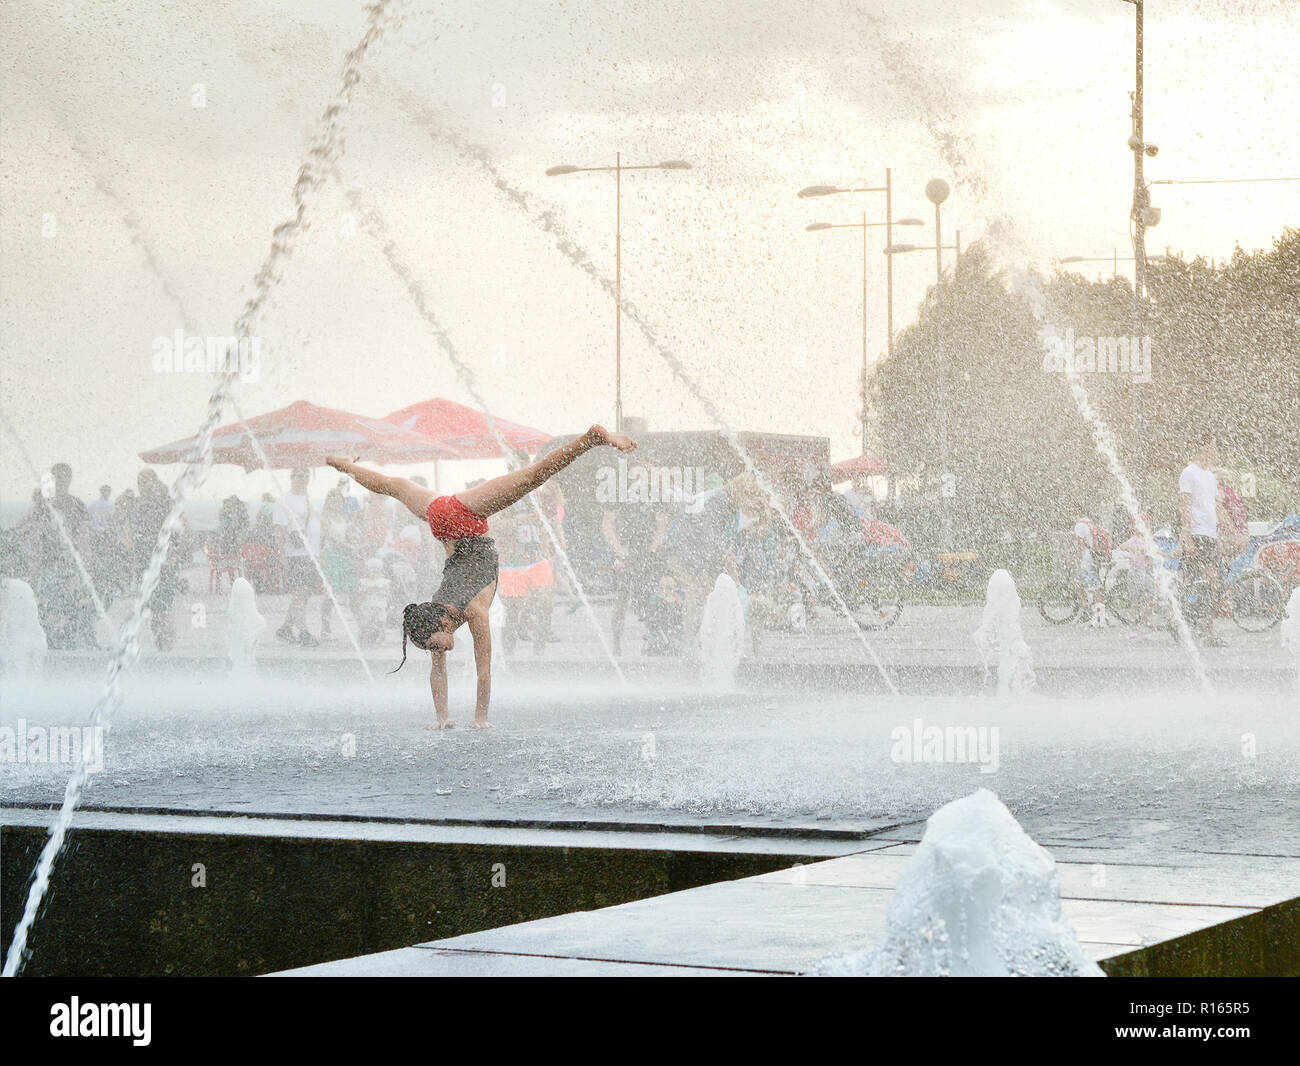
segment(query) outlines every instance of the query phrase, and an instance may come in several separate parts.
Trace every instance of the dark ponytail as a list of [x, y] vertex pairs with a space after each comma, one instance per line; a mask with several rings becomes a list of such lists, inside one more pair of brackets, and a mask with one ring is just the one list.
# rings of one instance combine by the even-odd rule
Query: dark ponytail
[[442, 630], [442, 618], [450, 612], [442, 605], [431, 602], [406, 604], [403, 613], [402, 642], [402, 659], [398, 666], [391, 673], [397, 672], [406, 661], [408, 636], [418, 647], [426, 648], [429, 639], [433, 634]]

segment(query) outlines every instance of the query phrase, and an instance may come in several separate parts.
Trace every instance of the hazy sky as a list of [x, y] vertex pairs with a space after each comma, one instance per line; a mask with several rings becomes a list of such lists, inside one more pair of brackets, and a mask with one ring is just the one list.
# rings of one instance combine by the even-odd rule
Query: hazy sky
[[[913, 2], [482, 2], [394, 4], [400, 17], [368, 56], [346, 120], [345, 176], [377, 213], [500, 414], [560, 433], [613, 417], [613, 305], [468, 161], [411, 118], [416, 110], [484, 148], [509, 179], [555, 213], [603, 272], [613, 273], [614, 192], [612, 175], [543, 176], [547, 166], [688, 159], [694, 170], [627, 174], [623, 187], [624, 289], [734, 426], [830, 435], [836, 458], [856, 450], [862, 244], [857, 230], [805, 233], [807, 223], [882, 219], [883, 198], [868, 194], [801, 201], [794, 194], [808, 183], [879, 183], [893, 167], [896, 216], [933, 217], [922, 188], [935, 175], [953, 185], [944, 224], [969, 244], [995, 219], [1011, 220], [1019, 257], [1126, 254], [1132, 159], [1128, 147], [1134, 7], [1119, 0], [917, 0]], [[0, 9], [1, 166], [0, 294], [3, 406], [40, 467], [69, 459], [80, 495], [134, 478], [139, 450], [194, 433], [204, 414], [208, 378], [153, 370], [153, 342], [181, 327], [179, 312], [133, 239], [128, 215], [201, 332], [228, 335], [277, 224], [292, 214], [289, 192], [322, 109], [338, 90], [341, 60], [363, 32], [363, 6], [338, 0], [46, 3], [10, 0]], [[261, 322], [262, 377], [239, 391], [249, 415], [301, 398], [378, 415], [431, 395], [467, 396], [369, 236], [351, 225], [342, 190], [331, 184], [311, 199], [309, 224]], [[1147, 0], [1147, 138], [1161, 145], [1148, 178], [1228, 178], [1300, 175], [1295, 116], [1300, 113], [1300, 5], [1293, 0]], [[1300, 223], [1300, 183], [1155, 187], [1164, 216], [1148, 247], [1216, 257], [1269, 245], [1284, 225]], [[625, 408], [660, 429], [703, 424], [703, 411], [632, 328], [624, 328]], [[932, 255], [896, 259], [896, 327], [905, 327], [934, 272]], [[870, 300], [872, 356], [884, 350], [883, 232], [871, 231]], [[0, 498], [25, 498], [33, 480], [6, 438]], [[265, 481], [218, 467], [211, 491], [262, 491]], [[930, 225], [896, 239], [933, 244]]]

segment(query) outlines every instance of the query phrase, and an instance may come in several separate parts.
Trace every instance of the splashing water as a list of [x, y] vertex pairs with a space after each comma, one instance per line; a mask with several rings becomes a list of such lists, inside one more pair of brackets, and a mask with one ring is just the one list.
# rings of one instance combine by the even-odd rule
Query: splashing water
[[1284, 645], [1289, 647], [1294, 658], [1295, 680], [1297, 690], [1300, 694], [1300, 586], [1293, 589], [1286, 606], [1286, 616], [1281, 625], [1281, 638]]
[[737, 669], [744, 652], [745, 632], [745, 615], [739, 592], [735, 581], [729, 574], [723, 573], [718, 576], [702, 610], [699, 637], [702, 662], [702, 682], [705, 689], [711, 691], [729, 691], [734, 688]]
[[[969, 139], [953, 131], [959, 127], [941, 80], [924, 74], [923, 58], [905, 46], [885, 39], [883, 20], [862, 11], [862, 17], [872, 33], [878, 54], [909, 100], [919, 101], [918, 116], [953, 172], [955, 182], [965, 187], [977, 201], [987, 199], [992, 191], [983, 175], [997, 173], [997, 168], [970, 162], [977, 149]], [[1092, 434], [1096, 450], [1120, 488], [1121, 500], [1141, 538], [1156, 577], [1157, 593], [1166, 600], [1179, 639], [1188, 654], [1202, 690], [1210, 694], [1214, 690], [1178, 599], [1172, 572], [1163, 567], [1163, 557], [1138, 504], [1136, 494], [1119, 455], [1112, 432], [1095, 407], [1071, 363], [1064, 366], [1071, 397]], [[1010, 272], [1014, 289], [1028, 295], [1045, 344], [1055, 333], [1043, 314], [1044, 300], [1036, 278], [1018, 265]], [[1014, 222], [1004, 214], [987, 228], [986, 239], [991, 247], [1002, 244], [1014, 263], [1028, 261], [1027, 251], [1014, 236]]]
[[256, 645], [267, 624], [266, 620], [258, 611], [253, 587], [245, 578], [240, 577], [232, 581], [228, 604], [227, 619], [228, 630], [227, 635], [229, 655], [232, 663], [232, 677], [250, 678], [256, 671]]
[[713, 424], [718, 427], [741, 460], [748, 475], [765, 497], [770, 508], [781, 520], [800, 551], [801, 558], [829, 592], [833, 603], [850, 624], [859, 642], [893, 695], [898, 695], [898, 690], [842, 595], [782, 506], [778, 495], [756, 464], [737, 434], [687, 371], [679, 358], [661, 342], [643, 315], [625, 298], [620, 298], [615, 282], [597, 268], [589, 256], [570, 236], [553, 211], [535, 209], [530, 195], [508, 180], [501, 172], [485, 148], [439, 126], [427, 112], [412, 110], [411, 119], [437, 141], [448, 144], [462, 156], [486, 172], [494, 185], [507, 199], [552, 237], [558, 250], [578, 268], [592, 278], [615, 302], [625, 316], [637, 326], [645, 340], [702, 407]]
[[[344, 185], [345, 194], [351, 206], [379, 246], [386, 262], [404, 285], [417, 311], [432, 331], [438, 343], [450, 361], [462, 383], [486, 418], [489, 429], [505, 457], [512, 451], [487, 404], [478, 389], [476, 377], [451, 340], [445, 329], [427, 305], [422, 288], [398, 253], [379, 216], [367, 207], [356, 190]], [[534, 495], [530, 493], [526, 497], [549, 540], [619, 681], [626, 686], [627, 680], [607, 640], [566, 550]], [[342, 185], [342, 175], [335, 174]]]
[[[1064, 375], [1072, 398], [1081, 417], [1091, 432], [1095, 449], [1119, 487], [1120, 499], [1142, 541], [1155, 578], [1157, 592], [1166, 602], [1178, 637], [1189, 657], [1201, 689], [1208, 694], [1214, 691], [1201, 655], [1185, 618], [1171, 571], [1164, 567], [1164, 558], [1139, 504], [1136, 492], [1120, 457], [1117, 442], [1108, 424], [1092, 403], [1089, 395], [1071, 361], [1064, 362]], [[1060, 339], [1044, 312], [1045, 299], [1036, 277], [1024, 269], [1012, 272], [1012, 288], [1026, 298], [1039, 327], [1039, 338], [1045, 350]], [[1010, 226], [999, 227], [998, 240], [1011, 241]]]
[[30, 586], [21, 579], [0, 579], [0, 658], [5, 674], [18, 677], [40, 674], [43, 670], [48, 646], [46, 635], [39, 619], [39, 612], [35, 596]]
[[997, 692], [998, 696], [1021, 695], [1032, 691], [1035, 681], [1031, 652], [1025, 641], [1020, 624], [1021, 601], [1014, 580], [1008, 571], [1000, 568], [992, 574], [988, 583], [982, 625], [972, 634], [985, 662], [987, 678], [989, 660], [997, 658]]
[[[367, 9], [367, 28], [360, 41], [344, 58], [341, 90], [323, 111], [320, 126], [293, 187], [294, 216], [274, 229], [271, 247], [254, 278], [254, 291], [235, 323], [235, 334], [242, 338], [250, 336], [253, 323], [274, 290], [304, 223], [308, 196], [319, 188], [344, 147], [339, 119], [349, 103], [367, 50], [383, 36], [389, 0], [379, 0]], [[122, 628], [117, 648], [108, 665], [105, 685], [90, 714], [88, 726], [107, 736], [122, 698], [121, 675], [139, 656], [139, 632], [147, 605], [157, 587], [173, 534], [181, 522], [186, 497], [203, 483], [212, 465], [212, 436], [219, 423], [239, 369], [233, 365], [218, 375], [194, 448], [172, 490], [173, 504], [162, 526], [131, 611]], [[24, 908], [5, 959], [3, 976], [17, 976], [25, 961], [28, 937], [50, 883], [51, 875], [91, 770], [84, 759], [79, 759], [67, 783], [63, 801], [38, 862]]]
[[874, 951], [824, 962], [819, 973], [829, 976], [1105, 976], [1099, 967], [1086, 956], [1073, 929], [1063, 917], [1055, 862], [1047, 851], [1033, 841], [994, 793], [984, 789], [941, 807], [930, 816], [921, 844], [901, 875], [888, 907], [886, 937]]

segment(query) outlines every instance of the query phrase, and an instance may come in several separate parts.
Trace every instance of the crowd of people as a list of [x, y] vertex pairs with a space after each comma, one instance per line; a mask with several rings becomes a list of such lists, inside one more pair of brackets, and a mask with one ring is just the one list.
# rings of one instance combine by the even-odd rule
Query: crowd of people
[[[899, 570], [912, 559], [910, 548], [898, 530], [874, 519], [870, 496], [857, 485], [843, 493], [834, 491], [826, 476], [790, 474], [775, 479], [772, 488], [789, 523], [777, 516], [766, 493], [749, 473], [724, 481], [718, 474], [708, 474], [702, 490], [689, 497], [652, 503], [611, 502], [585, 517], [586, 537], [572, 530], [576, 562], [592, 575], [611, 574], [614, 597], [612, 635], [615, 653], [622, 652], [626, 617], [631, 614], [643, 624], [642, 655], [678, 655], [688, 652], [699, 627], [702, 608], [720, 573], [726, 573], [737, 583], [754, 648], [768, 629], [801, 629], [815, 608], [829, 595], [817, 568], [830, 577], [840, 594], [850, 601], [867, 576], [863, 567]], [[799, 540], [813, 553], [811, 561]]]
[[[135, 489], [127, 489], [113, 499], [111, 485], [101, 485], [96, 499], [88, 505], [71, 491], [73, 472], [69, 463], [57, 463], [51, 468], [41, 487], [33, 491], [30, 507], [13, 529], [6, 531], [3, 548], [3, 576], [24, 579], [34, 591], [49, 647], [61, 649], [96, 648], [97, 595], [105, 609], [116, 598], [137, 589], [151, 561], [160, 532], [172, 509], [172, 498], [156, 472], [146, 468], [139, 473]], [[180, 553], [171, 551], [162, 565], [148, 608], [154, 640], [160, 649], [169, 649], [174, 641], [172, 603], [182, 586]], [[94, 588], [94, 596], [78, 565], [78, 557]], [[187, 533], [182, 521], [176, 538], [183, 541]]]
[[[527, 644], [540, 656], [556, 638], [552, 624], [558, 601], [579, 610], [575, 587], [613, 602], [609, 633], [615, 654], [623, 654], [628, 617], [638, 620], [642, 655], [676, 656], [690, 653], [707, 597], [720, 573], [730, 574], [742, 599], [753, 649], [767, 629], [800, 629], [825, 595], [825, 576], [851, 604], [854, 589], [913, 576], [918, 561], [900, 531], [876, 518], [872, 496], [859, 481], [837, 493], [824, 472], [773, 478], [781, 519], [752, 476], [706, 476], [697, 491], [650, 502], [567, 498], [557, 480], [493, 516], [491, 530], [501, 557], [497, 596], [502, 611], [505, 654]], [[322, 494], [307, 469], [291, 471], [287, 492], [248, 502], [233, 494], [221, 502], [214, 529], [194, 531], [180, 518], [147, 608], [155, 645], [162, 651], [175, 645], [174, 599], [187, 586], [182, 572], [202, 547], [209, 564], [209, 593], [242, 575], [258, 594], [288, 597], [274, 637], [283, 643], [312, 647], [332, 637], [337, 604], [352, 616], [361, 642], [374, 645], [400, 624], [403, 605], [423, 599], [443, 568], [444, 554], [427, 527], [383, 496], [354, 490], [346, 477]], [[88, 505], [72, 491], [73, 470], [58, 462], [15, 527], [4, 534], [4, 576], [22, 578], [32, 587], [50, 648], [95, 648], [97, 607], [69, 545], [74, 545], [104, 608], [139, 588], [174, 500], [154, 470], [142, 469], [133, 488], [114, 495], [107, 484]], [[1207, 432], [1179, 480], [1180, 513], [1163, 545], [1188, 578], [1215, 586], [1222, 566], [1240, 555], [1249, 541], [1245, 502], [1215, 472], [1217, 440]], [[1105, 566], [1116, 550], [1125, 552], [1137, 587], [1146, 593], [1139, 624], [1149, 624], [1156, 605], [1155, 583], [1144, 539], [1128, 517], [1107, 529], [1080, 506], [1073, 526], [1073, 549], [1083, 618], [1094, 618]], [[1203, 642], [1215, 646], [1214, 611], [1195, 619]]]
[[[498, 598], [503, 610], [503, 649], [508, 655], [524, 644], [540, 656], [555, 639], [553, 620], [558, 599], [579, 610], [574, 584], [614, 602], [610, 633], [615, 652], [621, 654], [629, 616], [642, 623], [641, 653], [669, 656], [687, 652], [705, 600], [719, 573], [730, 573], [744, 596], [755, 638], [765, 628], [799, 624], [820, 592], [787, 524], [775, 520], [768, 501], [748, 475], [726, 482], [712, 474], [698, 492], [656, 504], [577, 502], [568, 509], [562, 488], [554, 482], [492, 517], [492, 533], [501, 557]], [[237, 577], [246, 577], [257, 594], [288, 597], [274, 634], [281, 643], [312, 647], [333, 636], [336, 602], [352, 616], [361, 642], [373, 646], [400, 624], [402, 605], [423, 598], [443, 567], [443, 552], [426, 527], [381, 496], [355, 491], [346, 477], [322, 495], [307, 469], [291, 471], [286, 492], [248, 501], [234, 494], [221, 501], [214, 528], [197, 530], [180, 517], [147, 608], [156, 648], [174, 647], [176, 596], [188, 587], [183, 572], [202, 550], [208, 562], [208, 593], [219, 592]], [[32, 587], [50, 648], [95, 648], [97, 608], [68, 543], [74, 546], [104, 608], [138, 590], [174, 501], [154, 470], [141, 470], [135, 487], [116, 494], [105, 484], [90, 504], [72, 491], [73, 469], [59, 462], [14, 528], [4, 534], [4, 576], [20, 578]], [[828, 481], [786, 478], [777, 490], [793, 524], [831, 571], [842, 571], [847, 545], [862, 544], [863, 519], [871, 523], [868, 494], [833, 492]]]

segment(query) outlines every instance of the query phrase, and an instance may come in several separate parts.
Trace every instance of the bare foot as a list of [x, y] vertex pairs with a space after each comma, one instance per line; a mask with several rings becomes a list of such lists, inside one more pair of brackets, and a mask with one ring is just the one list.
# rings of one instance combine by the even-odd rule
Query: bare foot
[[350, 458], [339, 456], [327, 456], [325, 462], [330, 466], [342, 472], [347, 473], [346, 467], [351, 465], [359, 461], [359, 456], [354, 456]]
[[439, 730], [453, 728], [455, 723], [450, 718], [438, 719], [436, 723], [432, 724], [427, 724], [423, 727], [428, 730]]
[[636, 449], [637, 444], [630, 436], [620, 433], [612, 433], [600, 425], [593, 425], [588, 432], [593, 438], [602, 443], [609, 445], [626, 452]]
[[480, 729], [491, 729], [492, 727], [491, 723], [485, 719], [481, 719], [476, 716], [471, 723], [471, 728]]

